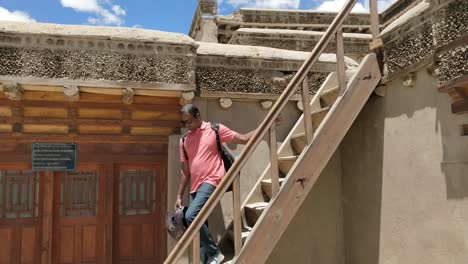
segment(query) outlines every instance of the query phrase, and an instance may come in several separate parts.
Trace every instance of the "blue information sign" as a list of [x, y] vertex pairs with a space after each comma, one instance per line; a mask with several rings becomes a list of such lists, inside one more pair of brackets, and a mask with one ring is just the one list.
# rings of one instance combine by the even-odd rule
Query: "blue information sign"
[[77, 148], [75, 143], [33, 143], [32, 150], [32, 169], [38, 171], [36, 170], [59, 171], [71, 171], [76, 170], [76, 160]]

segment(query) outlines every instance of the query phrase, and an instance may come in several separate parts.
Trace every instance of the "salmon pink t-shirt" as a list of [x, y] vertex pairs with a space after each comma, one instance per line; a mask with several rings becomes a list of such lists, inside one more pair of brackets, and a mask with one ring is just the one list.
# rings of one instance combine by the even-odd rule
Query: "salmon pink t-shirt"
[[[203, 121], [201, 127], [195, 131], [189, 131], [185, 139], [185, 147], [188, 158], [188, 163], [191, 176], [191, 184], [190, 193], [196, 192], [202, 183], [208, 183], [214, 186], [218, 186], [222, 178], [226, 173], [221, 156], [218, 151], [215, 132], [211, 127], [211, 123]], [[221, 143], [231, 143], [237, 133], [223, 125], [219, 123], [219, 127], [218, 131]], [[181, 138], [180, 143], [180, 156], [181, 162], [187, 162], [183, 149], [183, 143]]]

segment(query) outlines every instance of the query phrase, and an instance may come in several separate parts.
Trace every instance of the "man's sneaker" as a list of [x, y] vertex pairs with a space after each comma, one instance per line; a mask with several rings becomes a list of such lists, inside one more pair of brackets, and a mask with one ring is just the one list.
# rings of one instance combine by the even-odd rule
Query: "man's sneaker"
[[220, 252], [222, 251], [218, 251], [218, 253], [210, 258], [208, 261], [208, 264], [220, 264], [224, 259], [224, 255]]

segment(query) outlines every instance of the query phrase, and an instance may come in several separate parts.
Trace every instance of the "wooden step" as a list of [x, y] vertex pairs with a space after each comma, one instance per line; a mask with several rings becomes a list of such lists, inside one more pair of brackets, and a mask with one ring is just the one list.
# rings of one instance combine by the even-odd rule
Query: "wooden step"
[[300, 133], [296, 135], [293, 135], [291, 138], [291, 145], [295, 154], [298, 155], [302, 152], [305, 147], [307, 143], [307, 139], [306, 138], [305, 133]]
[[320, 98], [321, 105], [324, 107], [331, 107], [338, 97], [339, 95], [339, 89], [338, 87], [334, 87], [334, 88], [327, 90], [321, 93]]
[[[249, 235], [251, 231], [252, 230], [246, 230], [248, 231], [243, 231], [241, 235], [242, 239], [242, 240], [243, 245], [245, 241]], [[230, 229], [229, 232], [229, 236], [232, 242], [233, 241], [234, 243], [234, 233], [233, 229]]]
[[279, 168], [282, 174], [286, 176], [294, 164], [297, 159], [298, 156], [287, 156], [285, 157], [280, 157], [278, 160]]
[[[266, 180], [262, 180], [261, 183], [262, 189], [263, 191], [270, 200], [272, 196], [272, 183], [271, 179], [264, 179]], [[285, 179], [283, 178], [279, 178], [279, 185], [281, 186]]]
[[268, 203], [266, 202], [257, 202], [259, 203], [254, 203], [245, 205], [244, 210], [247, 222], [247, 224], [251, 227], [253, 227], [260, 216], [268, 205]]
[[312, 123], [314, 130], [316, 130], [327, 114], [331, 108], [328, 106], [316, 111], [315, 111], [311, 113]]
[[[303, 132], [292, 136], [291, 139], [291, 145], [295, 154], [298, 155], [302, 152], [305, 147], [307, 142], [306, 141], [305, 133]], [[329, 112], [330, 108], [331, 107], [327, 107], [320, 109], [311, 113], [311, 117], [313, 126], [313, 129], [316, 130], [325, 117], [328, 112]]]

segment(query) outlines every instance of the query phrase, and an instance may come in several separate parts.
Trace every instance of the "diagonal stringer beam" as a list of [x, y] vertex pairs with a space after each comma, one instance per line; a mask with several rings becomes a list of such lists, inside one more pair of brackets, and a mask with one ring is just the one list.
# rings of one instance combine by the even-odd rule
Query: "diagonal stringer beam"
[[377, 60], [375, 54], [369, 54], [363, 60], [356, 73], [348, 83], [346, 92], [338, 98], [327, 116], [318, 129], [312, 143], [305, 148], [287, 177], [279, 193], [270, 203], [258, 221], [240, 253], [232, 262], [238, 264], [265, 263], [279, 240], [298, 210], [347, 132], [377, 85], [381, 78]]

